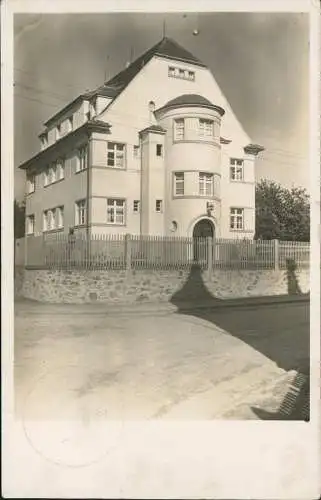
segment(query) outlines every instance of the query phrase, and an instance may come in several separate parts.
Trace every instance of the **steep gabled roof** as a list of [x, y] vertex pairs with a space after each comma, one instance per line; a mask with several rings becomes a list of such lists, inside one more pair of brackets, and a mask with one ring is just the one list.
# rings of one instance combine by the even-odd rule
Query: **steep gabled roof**
[[89, 100], [98, 95], [108, 97], [113, 99], [117, 97], [149, 61], [155, 56], [163, 57], [167, 59], [179, 61], [207, 68], [208, 67], [192, 54], [172, 39], [165, 37], [161, 41], [148, 50], [134, 61], [126, 68], [117, 74], [98, 88], [94, 90], [83, 93], [45, 122], [46, 126], [67, 111], [73, 105], [80, 100]]
[[149, 62], [152, 57], [157, 56], [165, 57], [165, 58], [189, 63], [203, 67], [206, 67], [206, 65], [184, 48], [170, 38], [164, 37], [163, 39], [143, 54], [125, 69], [118, 74], [105, 84], [112, 87], [116, 86], [123, 88], [129, 84], [131, 80], [135, 77], [146, 63]]

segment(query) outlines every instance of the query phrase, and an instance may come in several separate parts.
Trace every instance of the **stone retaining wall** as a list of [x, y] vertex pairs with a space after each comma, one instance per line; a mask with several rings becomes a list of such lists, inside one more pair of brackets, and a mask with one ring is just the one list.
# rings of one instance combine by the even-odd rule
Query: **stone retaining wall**
[[[22, 282], [16, 289], [18, 295], [39, 301], [55, 303], [73, 303], [98, 302], [131, 304], [144, 301], [153, 302], [206, 300], [215, 297], [222, 299], [244, 297], [289, 294], [288, 287], [289, 277], [286, 271], [251, 271], [243, 270], [237, 271], [215, 270], [210, 280], [206, 271], [202, 272], [198, 269], [190, 270], [173, 270], [133, 271], [129, 274], [124, 271], [91, 271], [25, 270], [23, 279], [19, 273], [19, 278]], [[295, 272], [296, 293], [309, 293], [309, 270]]]

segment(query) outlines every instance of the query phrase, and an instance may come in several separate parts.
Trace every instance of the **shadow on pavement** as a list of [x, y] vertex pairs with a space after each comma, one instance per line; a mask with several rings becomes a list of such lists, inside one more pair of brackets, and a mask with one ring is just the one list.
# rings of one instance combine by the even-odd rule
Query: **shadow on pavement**
[[[309, 302], [281, 304], [274, 303], [268, 306], [225, 307], [221, 308], [217, 307], [223, 301], [210, 293], [203, 282], [201, 268], [197, 265], [193, 265], [189, 276], [186, 282], [180, 290], [172, 296], [171, 303], [177, 307], [177, 313], [191, 315], [213, 323], [235, 337], [246, 343], [254, 349], [275, 362], [278, 366], [286, 371], [294, 370], [298, 372], [297, 382], [304, 377], [305, 382], [300, 389], [300, 396], [291, 411], [286, 413], [284, 409], [287, 405], [292, 393], [285, 398], [284, 405], [280, 407], [279, 413], [271, 415], [271, 419], [296, 419], [302, 409], [303, 400], [305, 407], [309, 399]], [[204, 308], [186, 310], [186, 302], [205, 303], [209, 306]], [[288, 292], [298, 294], [297, 282], [292, 282]], [[269, 418], [262, 410], [256, 409], [254, 411], [259, 418]], [[287, 269], [286, 273], [293, 279], [292, 270]]]
[[269, 412], [259, 408], [252, 407], [251, 409], [256, 416], [263, 420], [301, 420], [308, 421], [310, 420], [309, 399], [310, 390], [308, 377], [299, 373], [295, 378], [285, 396], [277, 412]]

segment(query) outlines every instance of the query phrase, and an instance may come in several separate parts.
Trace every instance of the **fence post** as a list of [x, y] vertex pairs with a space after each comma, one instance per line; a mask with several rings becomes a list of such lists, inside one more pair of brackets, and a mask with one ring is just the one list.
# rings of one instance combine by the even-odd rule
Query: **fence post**
[[125, 237], [125, 266], [127, 273], [130, 273], [131, 271], [131, 236], [130, 234], [126, 234]]
[[210, 280], [212, 276], [213, 260], [213, 239], [212, 237], [208, 237], [207, 240], [207, 253], [208, 275], [208, 279]]
[[277, 271], [279, 270], [279, 241], [280, 240], [276, 239], [274, 241], [274, 270]]

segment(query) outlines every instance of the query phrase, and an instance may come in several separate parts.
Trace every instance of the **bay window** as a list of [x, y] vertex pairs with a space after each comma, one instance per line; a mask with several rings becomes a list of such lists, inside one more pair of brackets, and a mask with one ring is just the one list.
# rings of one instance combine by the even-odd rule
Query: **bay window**
[[175, 196], [183, 196], [184, 194], [184, 172], [176, 172], [174, 175], [174, 192]]
[[202, 196], [212, 197], [213, 195], [213, 174], [209, 173], [199, 173], [199, 195]]

